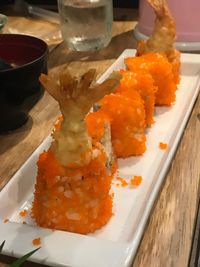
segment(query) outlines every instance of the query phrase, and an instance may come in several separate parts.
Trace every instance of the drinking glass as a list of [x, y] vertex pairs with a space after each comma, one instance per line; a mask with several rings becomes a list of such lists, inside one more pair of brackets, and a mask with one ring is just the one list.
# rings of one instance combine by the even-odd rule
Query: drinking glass
[[7, 17], [5, 15], [1, 14], [0, 15], [0, 31], [1, 33], [7, 21]]
[[112, 37], [113, 8], [112, 0], [58, 0], [58, 7], [60, 16], [61, 24], [61, 30], [63, 38], [69, 48], [73, 50], [80, 51], [95, 51], [107, 46], [110, 41]]

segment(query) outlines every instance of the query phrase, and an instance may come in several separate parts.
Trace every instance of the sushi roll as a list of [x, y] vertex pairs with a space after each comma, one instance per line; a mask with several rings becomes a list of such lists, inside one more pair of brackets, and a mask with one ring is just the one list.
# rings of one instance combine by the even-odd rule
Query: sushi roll
[[145, 152], [146, 148], [145, 125], [145, 114], [144, 103], [138, 92], [134, 90], [131, 90], [128, 97], [122, 94], [114, 93], [107, 95], [100, 101], [101, 105], [101, 110], [109, 116], [111, 124], [111, 136], [114, 153], [118, 158], [125, 158], [131, 156], [141, 155]]
[[106, 121], [102, 122], [101, 134], [89, 129], [90, 123], [93, 119], [85, 119], [93, 104], [99, 101], [104, 95], [113, 91], [119, 85], [120, 75], [113, 75], [101, 84], [91, 86], [95, 73], [92, 69], [79, 79], [72, 77], [68, 72], [62, 73], [59, 84], [55, 83], [52, 79], [46, 76], [41, 76], [41, 81], [46, 89], [59, 103], [62, 115], [62, 119], [60, 119], [56, 125], [53, 135], [53, 140], [49, 149], [41, 154], [38, 161], [38, 167], [32, 211], [32, 215], [38, 226], [84, 234], [93, 232], [106, 224], [112, 215], [112, 197], [110, 193], [112, 174], [108, 166], [112, 159], [107, 157], [113, 153], [107, 152], [103, 140], [109, 140], [109, 127]]
[[132, 90], [136, 90], [140, 95], [144, 102], [145, 114], [146, 127], [150, 127], [154, 121], [154, 114], [155, 98], [155, 94], [158, 88], [154, 85], [154, 81], [151, 75], [145, 72], [140, 71], [134, 72], [125, 70], [121, 70], [120, 72], [122, 76], [122, 78], [120, 82], [120, 86], [117, 88], [116, 93], [123, 94], [121, 95], [131, 96], [131, 92]]
[[128, 69], [134, 72], [141, 71], [151, 74], [152, 78], [154, 79], [155, 85], [156, 87], [157, 85], [157, 90], [155, 94], [155, 104], [158, 105], [166, 105], [168, 106], [174, 103], [176, 98], [176, 91], [177, 87], [175, 82], [174, 81], [174, 77], [172, 69], [172, 66], [167, 59], [165, 55], [158, 53], [148, 53], [138, 57], [130, 57], [125, 59], [125, 64], [127, 65]]

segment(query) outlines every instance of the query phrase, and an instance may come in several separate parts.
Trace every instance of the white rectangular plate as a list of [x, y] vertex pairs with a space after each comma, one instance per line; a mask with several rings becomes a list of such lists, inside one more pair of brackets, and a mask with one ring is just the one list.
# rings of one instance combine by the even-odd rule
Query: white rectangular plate
[[[178, 89], [176, 103], [171, 107], [162, 107], [156, 108], [155, 115], [155, 122], [147, 132], [147, 150], [143, 156], [139, 157], [133, 157], [123, 160], [119, 160], [119, 176], [128, 180], [135, 175], [141, 175], [143, 178], [142, 184], [137, 188], [111, 186], [115, 194], [113, 210], [114, 214], [106, 226], [92, 234], [86, 236], [62, 231], [54, 231], [37, 227], [29, 216], [23, 219], [18, 215], [21, 210], [26, 209], [30, 212], [36, 174], [37, 171], [36, 164], [39, 154], [48, 147], [51, 140], [49, 136], [37, 149], [23, 166], [0, 193], [0, 242], [6, 240], [5, 247], [3, 253], [9, 255], [20, 256], [33, 249], [32, 241], [34, 238], [41, 237], [41, 249], [32, 256], [30, 260], [53, 266], [94, 267], [125, 267], [130, 266], [136, 252], [150, 212], [180, 139], [194, 104], [199, 92], [200, 55], [190, 54], [181, 54], [181, 60], [182, 64], [181, 71], [181, 82]], [[109, 68], [99, 81], [103, 81], [113, 70], [118, 70], [124, 68], [124, 58], [134, 55], [135, 50], [125, 50], [115, 63]], [[159, 150], [159, 141], [170, 145], [167, 150]], [[28, 224], [21, 224], [25, 220]], [[9, 222], [3, 223], [8, 218]]]

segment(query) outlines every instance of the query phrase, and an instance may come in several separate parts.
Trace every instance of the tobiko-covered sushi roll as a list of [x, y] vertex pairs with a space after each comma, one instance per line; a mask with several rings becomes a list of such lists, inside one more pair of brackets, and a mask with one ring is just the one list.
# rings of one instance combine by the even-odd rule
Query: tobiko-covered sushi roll
[[145, 131], [145, 115], [144, 104], [142, 99], [137, 91], [131, 90], [128, 95], [121, 93], [113, 93], [104, 97], [101, 101], [101, 110], [109, 116], [111, 125], [111, 136], [113, 148], [114, 152], [116, 156], [124, 158], [135, 155], [141, 155], [145, 152], [146, 148], [146, 139], [144, 129]]
[[146, 127], [147, 126], [148, 128], [154, 122], [154, 118], [155, 94], [158, 88], [154, 85], [154, 81], [151, 75], [145, 72], [141, 71], [134, 72], [125, 70], [121, 70], [120, 73], [122, 76], [122, 78], [120, 82], [120, 85], [115, 92], [121, 94], [122, 94], [128, 97], [132, 97], [131, 92], [132, 90], [136, 90], [140, 95], [144, 102]]
[[144, 71], [152, 76], [157, 87], [157, 90], [155, 94], [155, 101], [156, 105], [170, 105], [174, 103], [176, 98], [176, 91], [177, 87], [175, 81], [174, 83], [174, 78], [172, 70], [172, 66], [167, 59], [165, 55], [157, 53], [148, 53], [138, 57], [130, 57], [125, 59], [125, 64], [127, 65], [128, 69], [134, 72], [140, 71]]
[[88, 135], [87, 124], [85, 118], [94, 103], [98, 101], [106, 94], [110, 93], [118, 86], [120, 78], [119, 74], [111, 75], [103, 84], [91, 86], [95, 74], [93, 69], [83, 75], [79, 81], [76, 77], [73, 77], [66, 71], [60, 75], [59, 85], [49, 77], [44, 75], [41, 76], [41, 82], [49, 93], [58, 101], [61, 111], [63, 117], [56, 126], [53, 135], [53, 140], [49, 149], [41, 154], [38, 161], [38, 171], [35, 188], [32, 215], [38, 225], [44, 227], [63, 230], [85, 234], [96, 230], [105, 225], [112, 215], [112, 198], [110, 191], [112, 175], [108, 167], [108, 155], [104, 146], [103, 141], [108, 133], [108, 126], [103, 124], [102, 133], [95, 138]]

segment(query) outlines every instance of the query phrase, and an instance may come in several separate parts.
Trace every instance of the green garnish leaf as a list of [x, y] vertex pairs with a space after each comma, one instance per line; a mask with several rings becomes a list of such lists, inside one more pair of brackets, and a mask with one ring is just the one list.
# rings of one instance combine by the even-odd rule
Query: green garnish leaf
[[0, 253], [1, 253], [5, 243], [5, 239], [0, 246]]
[[22, 262], [23, 263], [32, 255], [38, 250], [40, 249], [40, 247], [28, 253], [22, 257], [13, 262], [9, 267], [17, 267], [21, 266]]

